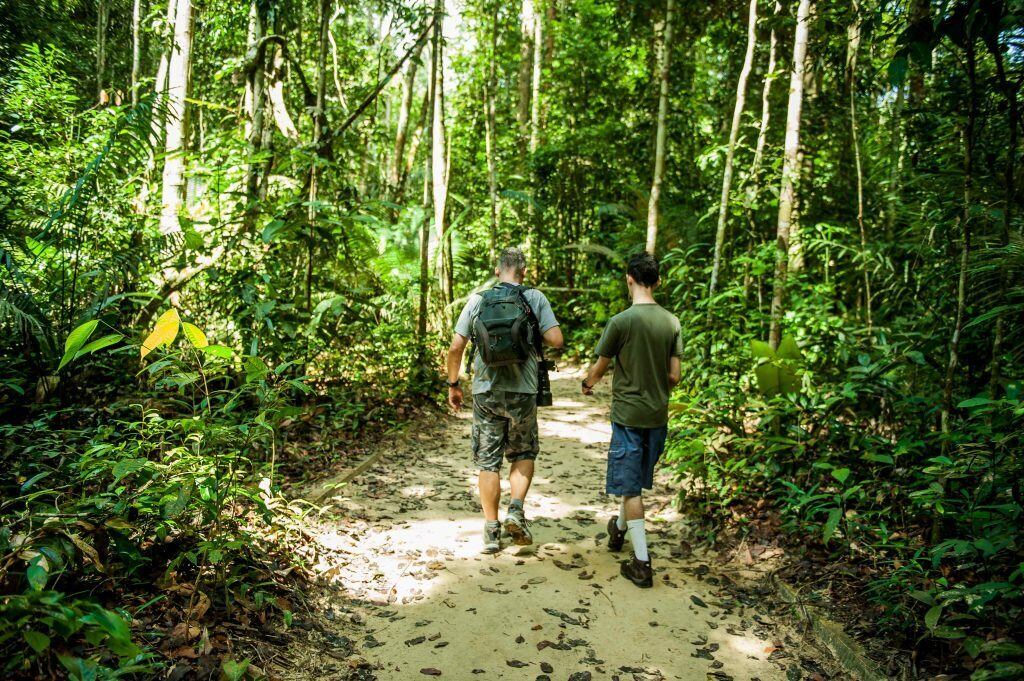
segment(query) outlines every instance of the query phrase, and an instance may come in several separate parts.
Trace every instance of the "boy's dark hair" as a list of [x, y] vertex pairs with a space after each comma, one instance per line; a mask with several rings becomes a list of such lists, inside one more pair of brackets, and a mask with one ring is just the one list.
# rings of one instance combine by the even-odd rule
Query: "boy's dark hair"
[[648, 288], [654, 286], [659, 280], [659, 261], [651, 254], [645, 251], [632, 256], [628, 263], [627, 272], [630, 277], [637, 283]]

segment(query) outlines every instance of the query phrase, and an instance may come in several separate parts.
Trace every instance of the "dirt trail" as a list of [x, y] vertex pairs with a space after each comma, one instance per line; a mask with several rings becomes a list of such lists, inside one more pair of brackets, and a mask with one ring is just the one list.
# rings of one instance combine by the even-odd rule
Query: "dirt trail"
[[[648, 499], [649, 541], [656, 574], [656, 587], [642, 591], [619, 576], [619, 560], [628, 554], [610, 554], [604, 546], [605, 527], [615, 501], [603, 493], [609, 393], [607, 381], [592, 399], [578, 394], [579, 372], [553, 375], [555, 405], [541, 411], [542, 452], [526, 507], [536, 542], [533, 547], [507, 547], [497, 556], [480, 555], [482, 527], [469, 452], [470, 414], [424, 426], [404, 437], [402, 446], [391, 446], [370, 469], [336, 492], [329, 504], [336, 519], [319, 527], [318, 543], [324, 548], [316, 568], [350, 600], [329, 616], [361, 623], [360, 654], [374, 664], [377, 679], [423, 678], [420, 674], [459, 679], [573, 679], [761, 679], [807, 678], [795, 666], [794, 640], [755, 599], [738, 596], [728, 577], [697, 558], [684, 555], [680, 548], [681, 519], [671, 506], [672, 488], [664, 478]], [[502, 514], [508, 502], [507, 482], [503, 484]]]

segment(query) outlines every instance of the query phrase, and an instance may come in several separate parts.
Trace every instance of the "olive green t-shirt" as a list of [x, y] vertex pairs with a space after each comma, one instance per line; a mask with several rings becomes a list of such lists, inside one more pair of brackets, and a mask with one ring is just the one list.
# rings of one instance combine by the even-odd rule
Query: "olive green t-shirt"
[[615, 359], [611, 420], [620, 425], [641, 428], [654, 428], [664, 426], [668, 421], [668, 404], [670, 389], [668, 378], [670, 357], [682, 357], [682, 346], [679, 321], [675, 316], [657, 304], [635, 304], [610, 319], [597, 346], [598, 356]]

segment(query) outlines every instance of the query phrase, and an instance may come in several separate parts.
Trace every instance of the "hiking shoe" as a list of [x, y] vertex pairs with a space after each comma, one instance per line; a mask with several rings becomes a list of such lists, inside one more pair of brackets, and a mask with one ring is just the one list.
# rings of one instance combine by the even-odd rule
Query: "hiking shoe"
[[639, 561], [634, 554], [630, 560], [622, 561], [620, 571], [621, 575], [632, 582], [637, 586], [641, 588], [651, 588], [653, 585], [653, 572], [650, 560], [646, 561]]
[[533, 539], [523, 512], [521, 509], [510, 509], [506, 517], [504, 525], [505, 532], [512, 538], [514, 544], [520, 546], [532, 545]]
[[502, 549], [500, 539], [501, 531], [501, 527], [495, 520], [493, 525], [489, 522], [485, 524], [483, 539], [484, 543], [481, 553], [485, 554], [493, 554], [498, 552]]
[[618, 514], [610, 519], [607, 527], [608, 539], [608, 549], [613, 552], [618, 552], [622, 549], [626, 535], [626, 530], [620, 530], [617, 526]]

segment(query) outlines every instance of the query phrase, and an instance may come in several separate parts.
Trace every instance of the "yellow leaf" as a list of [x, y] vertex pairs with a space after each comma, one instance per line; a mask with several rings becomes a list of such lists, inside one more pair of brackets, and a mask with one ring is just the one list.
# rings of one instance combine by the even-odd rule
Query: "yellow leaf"
[[156, 324], [153, 330], [145, 340], [140, 350], [141, 354], [141, 358], [145, 358], [154, 349], [162, 345], [168, 345], [176, 338], [180, 325], [180, 319], [176, 309], [172, 308], [161, 315]]
[[187, 322], [182, 322], [182, 331], [192, 345], [198, 349], [203, 349], [209, 345], [208, 341], [203, 331], [195, 325]]

